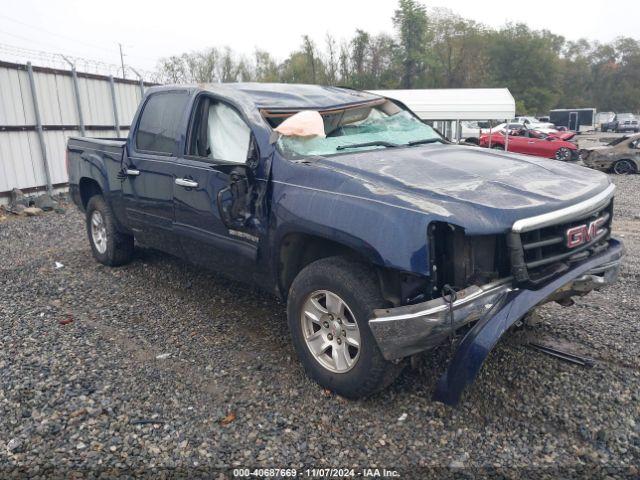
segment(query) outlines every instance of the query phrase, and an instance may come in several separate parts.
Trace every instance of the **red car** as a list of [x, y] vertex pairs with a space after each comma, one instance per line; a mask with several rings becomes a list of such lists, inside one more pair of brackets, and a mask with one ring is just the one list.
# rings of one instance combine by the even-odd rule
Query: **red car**
[[[578, 160], [579, 156], [577, 147], [575, 144], [559, 138], [556, 134], [552, 135], [548, 135], [537, 131], [521, 129], [509, 132], [508, 151], [512, 152], [539, 156], [563, 161]], [[479, 145], [482, 147], [488, 147], [505, 150], [505, 136], [503, 131], [498, 132], [487, 133], [480, 136]]]

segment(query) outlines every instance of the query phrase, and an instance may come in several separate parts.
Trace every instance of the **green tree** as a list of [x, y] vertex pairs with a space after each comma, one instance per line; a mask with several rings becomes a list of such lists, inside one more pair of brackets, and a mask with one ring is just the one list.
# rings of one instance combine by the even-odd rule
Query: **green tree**
[[413, 88], [421, 82], [425, 73], [425, 61], [426, 47], [428, 43], [428, 20], [425, 6], [415, 0], [399, 0], [398, 9], [394, 12], [393, 22], [398, 34], [402, 66], [403, 68], [401, 86], [404, 88]]
[[227, 47], [214, 47], [164, 58], [158, 64], [158, 75], [163, 82], [173, 83], [255, 81], [339, 84], [365, 89], [491, 87], [508, 87], [515, 98], [518, 113], [546, 114], [551, 107], [595, 107], [600, 110], [640, 111], [640, 44], [637, 39], [622, 37], [605, 44], [587, 40], [567, 41], [561, 36], [545, 30], [534, 30], [523, 24], [509, 24], [499, 29], [492, 29], [443, 9], [428, 9], [418, 0], [400, 0], [393, 16], [394, 34], [384, 33], [375, 35], [357, 28], [352, 37], [338, 42], [328, 33], [321, 49], [309, 36], [302, 36], [300, 46], [281, 62], [276, 61], [266, 50], [256, 50], [251, 58], [247, 58]]
[[491, 35], [488, 54], [490, 61], [489, 66], [490, 84], [496, 87], [508, 87], [516, 99], [522, 102], [526, 111], [518, 113], [540, 114], [545, 113], [552, 107], [556, 105], [561, 95], [559, 87], [561, 77], [560, 72], [559, 51], [563, 42], [562, 38], [545, 31], [533, 31], [523, 24], [508, 25]]

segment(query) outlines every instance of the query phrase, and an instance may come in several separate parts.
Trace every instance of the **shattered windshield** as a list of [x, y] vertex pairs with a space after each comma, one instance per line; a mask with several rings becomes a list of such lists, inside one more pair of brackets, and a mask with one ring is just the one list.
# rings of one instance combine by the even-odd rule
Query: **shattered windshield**
[[429, 126], [423, 123], [408, 112], [400, 109], [394, 105], [386, 105], [349, 109], [322, 115], [326, 136], [307, 136], [281, 135], [278, 140], [278, 145], [283, 153], [290, 158], [295, 158], [313, 156], [323, 156], [367, 150], [406, 146], [442, 141], [441, 137]]

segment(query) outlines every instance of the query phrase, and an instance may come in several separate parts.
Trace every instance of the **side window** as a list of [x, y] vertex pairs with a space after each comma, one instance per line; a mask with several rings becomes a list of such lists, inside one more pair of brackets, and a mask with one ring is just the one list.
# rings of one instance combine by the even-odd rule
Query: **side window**
[[251, 130], [234, 108], [224, 103], [207, 98], [203, 98], [196, 109], [188, 154], [208, 158], [212, 160], [220, 160], [242, 164], [246, 163], [248, 157], [251, 140]]
[[185, 91], [178, 91], [174, 92], [162, 92], [154, 94], [148, 99], [143, 109], [137, 129], [135, 140], [136, 150], [145, 152], [169, 155], [177, 155], [177, 147], [181, 134], [181, 122], [184, 111], [189, 100], [189, 94]]

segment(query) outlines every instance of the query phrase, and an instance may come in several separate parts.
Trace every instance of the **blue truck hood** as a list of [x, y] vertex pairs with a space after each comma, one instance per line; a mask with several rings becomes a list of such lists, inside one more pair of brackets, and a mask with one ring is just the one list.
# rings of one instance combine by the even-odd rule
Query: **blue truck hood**
[[382, 149], [323, 158], [313, 162], [313, 166], [333, 171], [331, 175], [312, 175], [306, 178], [315, 187], [416, 210], [465, 227], [470, 234], [492, 233], [509, 229], [515, 220], [559, 209], [587, 199], [605, 189], [610, 182], [607, 176], [597, 171], [558, 161], [473, 147], [434, 144], [426, 146], [391, 149]]

